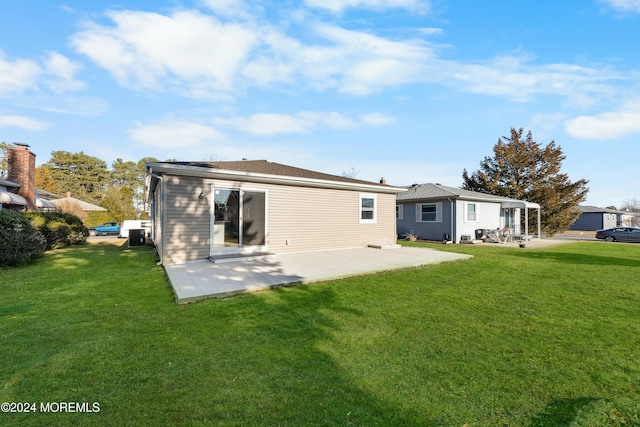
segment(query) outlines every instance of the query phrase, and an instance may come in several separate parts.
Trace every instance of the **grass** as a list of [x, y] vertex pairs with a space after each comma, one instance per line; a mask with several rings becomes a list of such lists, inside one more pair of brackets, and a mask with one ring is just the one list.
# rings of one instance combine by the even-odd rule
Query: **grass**
[[177, 306], [162, 270], [146, 247], [128, 249], [115, 240], [48, 252], [43, 260], [31, 266], [0, 270], [0, 402], [99, 402], [98, 413], [0, 413], [1, 426], [47, 425], [244, 425], [481, 426], [567, 426], [574, 420], [590, 420], [577, 425], [640, 425], [640, 283], [640, 245], [577, 243], [527, 250], [485, 245], [426, 246], [475, 255], [470, 260], [290, 288], [182, 306]]

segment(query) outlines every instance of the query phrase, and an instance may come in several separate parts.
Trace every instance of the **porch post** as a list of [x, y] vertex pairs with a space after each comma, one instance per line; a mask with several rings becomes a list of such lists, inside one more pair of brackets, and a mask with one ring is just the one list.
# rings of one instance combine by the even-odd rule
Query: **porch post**
[[540, 208], [537, 209], [538, 218], [537, 225], [538, 231], [537, 229], [538, 235], [539, 240], [541, 237], [541, 228], [540, 219], [541, 219], [540, 212]]
[[525, 204], [525, 238], [528, 238], [528, 208]]

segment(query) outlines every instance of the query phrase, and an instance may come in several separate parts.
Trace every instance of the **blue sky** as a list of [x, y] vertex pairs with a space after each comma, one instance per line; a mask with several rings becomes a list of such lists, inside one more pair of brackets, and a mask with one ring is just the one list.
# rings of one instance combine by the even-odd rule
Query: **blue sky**
[[140, 1], [26, 0], [0, 4], [3, 26], [0, 36], [0, 141], [28, 143], [40, 163], [48, 161], [52, 150], [81, 151], [111, 162], [117, 158], [136, 161], [145, 156], [183, 160], [218, 160], [263, 159], [336, 174], [356, 170], [357, 178], [375, 181], [384, 176], [393, 185], [433, 182], [460, 187], [462, 170], [475, 171], [484, 157], [492, 155], [493, 145], [513, 127], [532, 131], [535, 140], [544, 145], [554, 140], [567, 156], [563, 168], [572, 180], [589, 179], [588, 205], [621, 205], [625, 200], [640, 199], [638, 164], [640, 128], [640, 0], [493, 1], [489, 2], [433, 0], [246, 0]]

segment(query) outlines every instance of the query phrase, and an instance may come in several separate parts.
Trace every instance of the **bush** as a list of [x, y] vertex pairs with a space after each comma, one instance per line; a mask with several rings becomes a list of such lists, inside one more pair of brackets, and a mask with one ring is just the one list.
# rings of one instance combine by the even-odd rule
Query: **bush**
[[47, 249], [52, 249], [61, 248], [69, 245], [73, 245], [85, 243], [89, 233], [88, 229], [84, 226], [80, 218], [72, 214], [59, 212], [40, 212], [32, 211], [26, 213], [32, 224], [45, 236], [47, 243]]
[[38, 258], [42, 257], [46, 249], [47, 242], [44, 236], [36, 229], [32, 225], [24, 213], [18, 211], [7, 209], [0, 209], [0, 266], [13, 266], [27, 263]]

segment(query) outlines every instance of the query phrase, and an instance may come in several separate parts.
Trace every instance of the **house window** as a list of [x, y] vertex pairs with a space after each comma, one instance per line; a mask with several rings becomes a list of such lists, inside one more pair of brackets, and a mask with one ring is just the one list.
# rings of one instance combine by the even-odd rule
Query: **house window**
[[404, 205], [396, 205], [396, 219], [398, 220], [402, 220], [403, 218], [403, 209]]
[[375, 194], [361, 194], [359, 200], [360, 198], [360, 216], [359, 223], [376, 223], [376, 203], [377, 199]]
[[428, 203], [426, 204], [417, 204], [417, 214], [416, 216], [417, 222], [438, 222], [441, 215], [439, 207], [440, 203]]
[[465, 221], [470, 222], [476, 222], [478, 219], [478, 207], [476, 203], [465, 203], [466, 207], [465, 208]]

